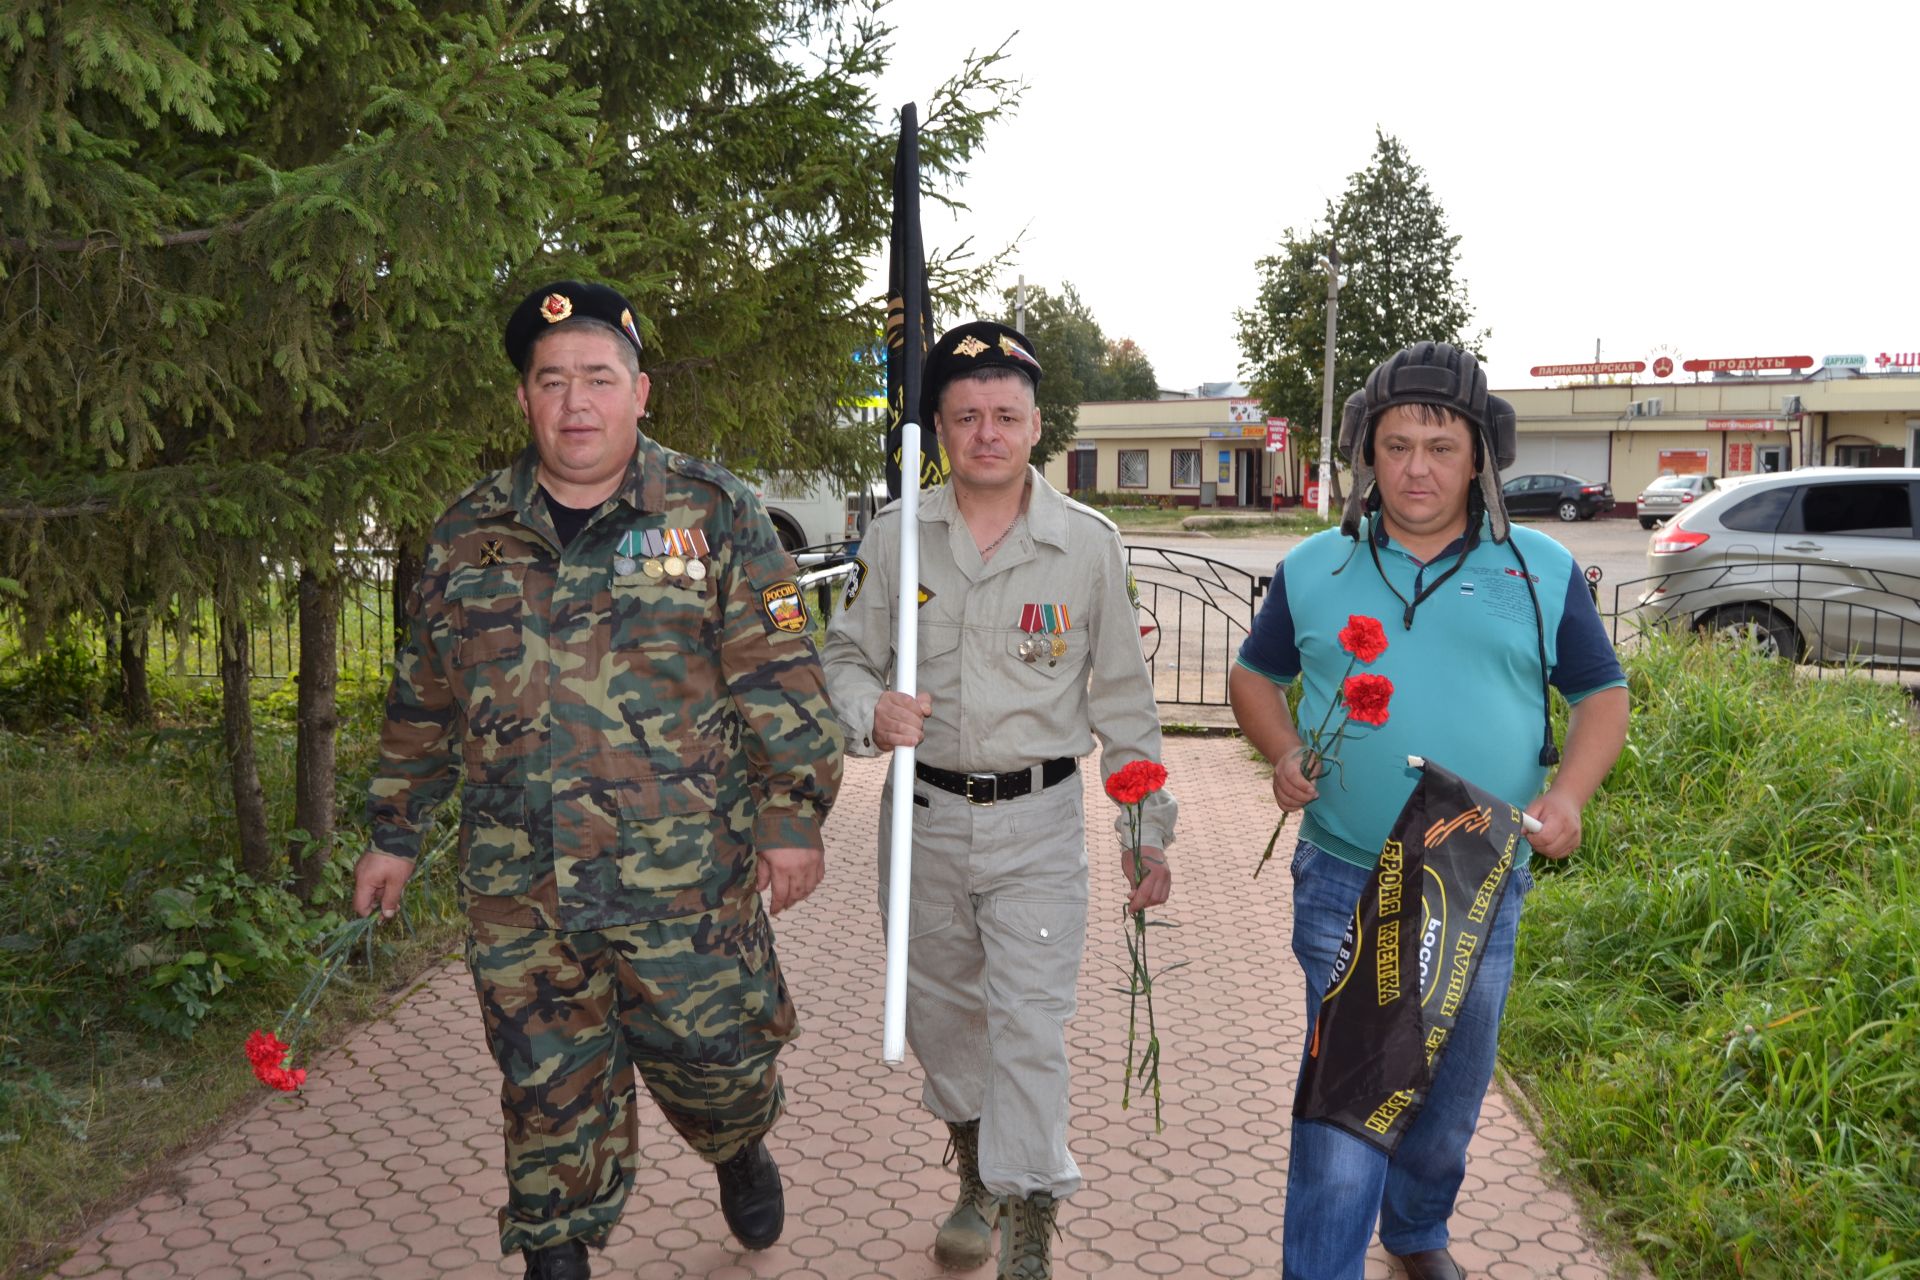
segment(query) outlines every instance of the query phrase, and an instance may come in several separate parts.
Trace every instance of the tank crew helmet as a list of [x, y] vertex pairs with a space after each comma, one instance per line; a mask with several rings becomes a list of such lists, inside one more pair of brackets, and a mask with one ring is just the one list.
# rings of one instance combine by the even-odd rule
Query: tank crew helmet
[[1358, 539], [1360, 515], [1377, 511], [1380, 505], [1374, 474], [1374, 431], [1384, 411], [1398, 404], [1427, 404], [1457, 413], [1470, 424], [1478, 483], [1469, 493], [1469, 538], [1477, 532], [1481, 514], [1489, 516], [1494, 542], [1505, 542], [1511, 525], [1502, 500], [1499, 472], [1513, 463], [1517, 453], [1517, 413], [1509, 402], [1488, 392], [1486, 376], [1473, 354], [1447, 343], [1420, 342], [1395, 353], [1370, 373], [1363, 389], [1352, 394], [1345, 403], [1336, 451], [1354, 470], [1354, 498], [1346, 505], [1341, 528], [1348, 537]]

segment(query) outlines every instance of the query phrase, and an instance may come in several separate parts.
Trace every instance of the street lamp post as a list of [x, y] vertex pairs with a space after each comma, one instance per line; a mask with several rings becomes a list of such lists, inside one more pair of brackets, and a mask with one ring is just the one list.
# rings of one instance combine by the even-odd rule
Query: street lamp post
[[1328, 251], [1323, 260], [1328, 273], [1327, 312], [1319, 473], [1318, 514], [1323, 521], [1328, 517], [1332, 471], [1332, 423], [1334, 396], [1333, 386], [1337, 319], [1337, 301], [1340, 284], [1339, 259], [1336, 246], [1330, 242]]

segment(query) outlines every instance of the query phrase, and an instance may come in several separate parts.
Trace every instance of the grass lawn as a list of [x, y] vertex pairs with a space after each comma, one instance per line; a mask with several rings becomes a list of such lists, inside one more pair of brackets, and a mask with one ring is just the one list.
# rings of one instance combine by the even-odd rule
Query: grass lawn
[[1262, 513], [1189, 508], [1121, 507], [1097, 508], [1120, 528], [1123, 534], [1183, 531], [1185, 521], [1196, 518], [1208, 521], [1202, 531], [1213, 537], [1250, 537], [1280, 535], [1296, 536], [1312, 533], [1338, 522], [1321, 522], [1315, 514], [1299, 508], [1286, 509], [1261, 519]]

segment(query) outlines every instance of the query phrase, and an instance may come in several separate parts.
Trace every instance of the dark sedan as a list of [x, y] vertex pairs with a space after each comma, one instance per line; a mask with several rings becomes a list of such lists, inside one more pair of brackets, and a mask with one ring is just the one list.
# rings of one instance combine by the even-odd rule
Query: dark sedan
[[1502, 488], [1503, 499], [1509, 513], [1515, 516], [1553, 515], [1564, 521], [1588, 520], [1613, 507], [1614, 499], [1610, 486], [1563, 474], [1520, 475], [1506, 481]]

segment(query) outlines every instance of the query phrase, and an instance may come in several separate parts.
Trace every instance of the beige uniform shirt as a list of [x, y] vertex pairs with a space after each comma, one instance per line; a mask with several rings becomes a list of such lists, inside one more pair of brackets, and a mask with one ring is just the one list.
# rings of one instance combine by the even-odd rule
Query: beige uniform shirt
[[[1061, 495], [1030, 467], [1031, 497], [1024, 521], [987, 561], [983, 561], [948, 486], [925, 490], [918, 505], [920, 582], [917, 689], [931, 695], [932, 709], [916, 759], [921, 763], [959, 772], [1009, 772], [1059, 757], [1085, 757], [1099, 737], [1103, 778], [1136, 759], [1159, 760], [1161, 728], [1128, 587], [1125, 560], [1117, 528], [1098, 513]], [[860, 573], [848, 583], [829, 626], [823, 655], [830, 700], [848, 732], [850, 752], [878, 755], [872, 736], [874, 704], [893, 685], [900, 509], [893, 504], [877, 514], [860, 545]], [[1164, 848], [1171, 843], [1177, 805], [1165, 789], [1148, 797], [1143, 812], [1142, 844]], [[1036, 620], [1028, 605], [1051, 610], [1053, 632], [1029, 633]], [[1041, 651], [1032, 662], [1020, 657], [1022, 644]]]

